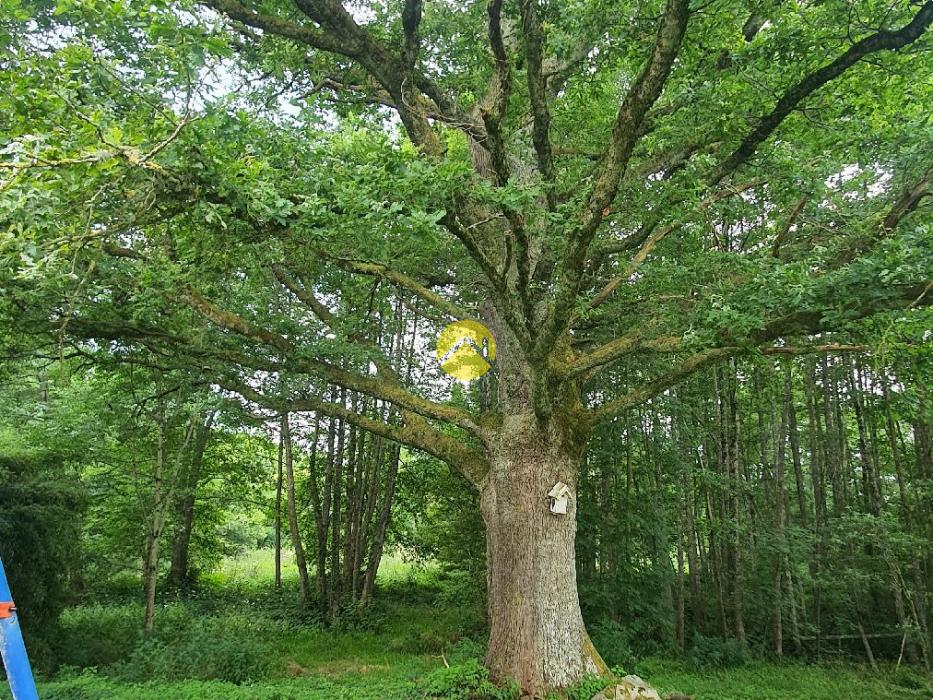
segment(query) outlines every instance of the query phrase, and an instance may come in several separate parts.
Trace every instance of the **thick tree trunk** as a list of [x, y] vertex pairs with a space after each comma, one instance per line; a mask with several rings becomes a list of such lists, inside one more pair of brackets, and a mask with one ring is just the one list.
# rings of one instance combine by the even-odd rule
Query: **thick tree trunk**
[[[490, 637], [486, 662], [495, 678], [516, 680], [526, 695], [543, 697], [547, 689], [567, 687], [587, 674], [604, 673], [608, 670], [589, 639], [581, 615], [575, 574], [576, 478], [582, 456], [582, 442], [576, 450], [561, 449], [564, 438], [545, 434], [532, 413], [505, 416], [496, 441], [488, 447], [491, 469], [481, 485], [481, 505], [487, 536], [488, 605]], [[559, 480], [571, 487], [572, 495], [565, 515], [551, 513], [546, 495]]]

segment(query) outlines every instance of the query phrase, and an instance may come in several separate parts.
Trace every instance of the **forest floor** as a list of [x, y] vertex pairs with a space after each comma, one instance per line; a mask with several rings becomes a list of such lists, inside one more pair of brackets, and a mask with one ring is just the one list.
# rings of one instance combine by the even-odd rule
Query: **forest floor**
[[[131, 587], [112, 588], [94, 604], [68, 609], [54, 640], [30, 649], [39, 666], [54, 659], [58, 670], [39, 679], [39, 696], [44, 700], [403, 700], [429, 698], [506, 700], [511, 697], [484, 682], [480, 661], [484, 626], [476, 604], [456, 580], [445, 580], [434, 572], [390, 558], [383, 570], [378, 604], [361, 620], [348, 611], [337, 628], [323, 626], [315, 615], [297, 615], [293, 601], [294, 579], [287, 577], [283, 592], [272, 592], [270, 567], [267, 556], [253, 555], [228, 562], [220, 573], [207, 576], [199, 592], [179, 597], [163, 596], [153, 637], [142, 639], [138, 631], [142, 614]], [[886, 668], [877, 673], [857, 664], [838, 662], [821, 666], [751, 660], [730, 668], [701, 667], [687, 660], [652, 657], [629, 660], [623, 671], [643, 676], [664, 695], [676, 692], [701, 700], [928, 700], [932, 694], [930, 680], [915, 670]], [[580, 687], [573, 700], [589, 700], [594, 690]], [[4, 685], [0, 698], [10, 697]]]

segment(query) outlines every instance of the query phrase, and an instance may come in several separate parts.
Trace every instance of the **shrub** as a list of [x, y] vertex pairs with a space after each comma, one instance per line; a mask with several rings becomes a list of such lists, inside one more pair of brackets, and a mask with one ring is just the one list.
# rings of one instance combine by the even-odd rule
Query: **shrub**
[[748, 651], [746, 646], [737, 639], [724, 639], [716, 637], [707, 637], [696, 633], [693, 639], [692, 646], [688, 656], [690, 663], [697, 668], [731, 668], [744, 665], [748, 660]]
[[410, 692], [408, 696], [411, 700], [431, 699], [456, 700], [514, 700], [520, 695], [516, 686], [499, 687], [490, 681], [487, 670], [476, 659], [447, 668], [439, 669], [423, 677]]
[[929, 695], [933, 689], [930, 678], [926, 676], [919, 670], [909, 666], [901, 665], [891, 673], [891, 679], [893, 683], [903, 688], [911, 690], [923, 691]]
[[164, 637], [156, 636], [143, 640], [135, 647], [127, 660], [113, 669], [116, 675], [129, 681], [163, 680], [212, 679], [238, 684], [264, 679], [271, 674], [273, 653], [269, 646], [257, 637], [255, 630], [235, 618], [210, 618], [185, 625], [182, 632], [170, 636], [175, 638], [168, 642]]
[[616, 622], [605, 620], [596, 623], [590, 626], [590, 633], [592, 642], [606, 663], [610, 666], [632, 667], [635, 659], [631, 646], [629, 634], [625, 627]]
[[600, 692], [613, 682], [605, 677], [595, 676], [587, 676], [582, 679], [566, 690], [566, 695], [569, 700], [590, 700], [595, 695]]
[[486, 649], [484, 644], [473, 639], [469, 638], [463, 638], [454, 642], [448, 643], [445, 649], [445, 655], [449, 663], [456, 665], [464, 663], [468, 661], [480, 661], [484, 658]]
[[65, 611], [61, 618], [61, 632], [55, 644], [55, 653], [60, 664], [84, 668], [89, 667], [105, 667], [124, 660], [139, 640], [143, 611], [137, 606], [128, 605], [114, 606], [91, 605], [72, 608]]
[[51, 452], [20, 449], [14, 436], [0, 432], [0, 552], [17, 606], [27, 643], [35, 661], [38, 655], [43, 663], [49, 655], [46, 651], [57, 635], [56, 620], [73, 595], [81, 562], [81, 520], [85, 505], [85, 494], [73, 472], [65, 468], [64, 456]]
[[385, 610], [378, 604], [363, 606], [353, 601], [345, 601], [337, 609], [331, 621], [331, 627], [334, 631], [355, 632], [369, 632], [378, 633], [382, 628], [387, 616]]

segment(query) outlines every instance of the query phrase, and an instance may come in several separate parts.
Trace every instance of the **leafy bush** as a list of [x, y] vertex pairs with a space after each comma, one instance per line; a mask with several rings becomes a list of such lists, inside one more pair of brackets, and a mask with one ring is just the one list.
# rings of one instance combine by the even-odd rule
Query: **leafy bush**
[[731, 668], [744, 665], [748, 660], [748, 649], [741, 641], [734, 639], [724, 639], [716, 637], [707, 637], [696, 633], [693, 639], [692, 646], [688, 656], [690, 663], [697, 668]]
[[607, 680], [607, 678], [598, 676], [587, 676], [576, 683], [565, 691], [568, 700], [588, 700], [611, 684], [611, 680]]
[[[39, 649], [44, 651], [57, 635], [56, 619], [71, 599], [80, 565], [80, 530], [85, 501], [83, 489], [60, 455], [43, 451], [28, 452], [17, 446], [15, 437], [0, 432], [0, 551], [21, 619], [26, 640], [35, 660]], [[41, 662], [48, 655], [43, 652]]]
[[143, 638], [140, 629], [142, 614], [139, 606], [87, 606], [66, 611], [62, 618], [62, 633], [56, 648], [58, 661], [67, 667], [108, 669], [115, 675], [130, 681], [190, 679], [216, 679], [237, 683], [266, 678], [271, 672], [273, 655], [263, 639], [269, 635], [286, 633], [287, 629], [269, 619], [243, 616], [230, 616], [195, 618], [188, 606], [173, 604], [158, 609], [155, 631], [151, 637]]
[[486, 627], [485, 598], [485, 583], [484, 572], [475, 572], [451, 569], [441, 571], [437, 577], [439, 589], [433, 604], [441, 609], [458, 609], [461, 629], [465, 634], [474, 635], [484, 632]]
[[635, 658], [631, 648], [629, 633], [621, 624], [612, 621], [604, 620], [589, 626], [591, 639], [594, 645], [606, 663], [611, 666], [633, 667]]
[[137, 606], [126, 605], [116, 606], [91, 605], [72, 608], [64, 612], [61, 618], [61, 631], [55, 645], [56, 656], [60, 664], [79, 667], [105, 667], [124, 660], [139, 640], [142, 621], [142, 610]]
[[891, 681], [895, 684], [905, 689], [923, 691], [928, 695], [933, 693], [933, 684], [928, 676], [924, 675], [920, 670], [904, 665], [900, 665], [891, 675]]
[[115, 675], [130, 681], [143, 681], [156, 679], [173, 680], [199, 679], [204, 680], [214, 679], [240, 684], [265, 678], [271, 674], [273, 653], [269, 646], [258, 638], [254, 629], [235, 618], [214, 618], [187, 624], [170, 642], [163, 637], [152, 637], [141, 641], [133, 650], [128, 659], [115, 668]]
[[456, 665], [472, 660], [480, 661], [484, 658], [486, 650], [485, 644], [470, 638], [463, 638], [455, 642], [449, 643], [445, 649], [445, 655], [449, 663]]
[[339, 606], [331, 621], [331, 628], [335, 631], [364, 631], [377, 633], [381, 630], [386, 618], [386, 613], [378, 603], [364, 607], [353, 601], [347, 601]]
[[430, 699], [457, 700], [513, 700], [519, 696], [518, 688], [514, 686], [500, 687], [490, 681], [487, 669], [474, 659], [464, 663], [435, 671], [423, 677], [410, 692], [408, 697], [412, 700]]

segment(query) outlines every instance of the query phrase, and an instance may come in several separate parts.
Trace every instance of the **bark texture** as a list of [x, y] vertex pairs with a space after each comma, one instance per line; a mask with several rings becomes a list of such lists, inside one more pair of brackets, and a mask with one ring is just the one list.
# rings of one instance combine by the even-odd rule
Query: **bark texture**
[[586, 674], [605, 673], [608, 669], [591, 643], [584, 626], [578, 598], [575, 568], [576, 497], [571, 498], [566, 515], [551, 514], [546, 494], [558, 480], [568, 484], [575, 496], [576, 478], [581, 456], [579, 448], [573, 450], [564, 437], [542, 429], [532, 412], [505, 416], [495, 439], [488, 446], [491, 470], [481, 485], [481, 506], [487, 534], [487, 571], [490, 636], [486, 662], [495, 678], [517, 680], [526, 696], [543, 696], [548, 689], [567, 687]]

